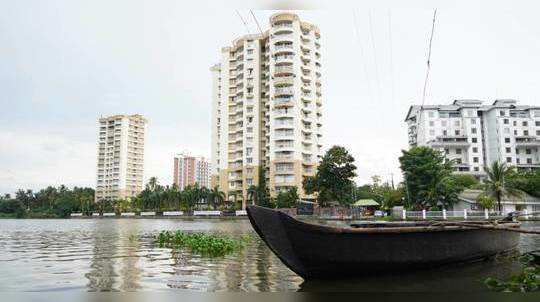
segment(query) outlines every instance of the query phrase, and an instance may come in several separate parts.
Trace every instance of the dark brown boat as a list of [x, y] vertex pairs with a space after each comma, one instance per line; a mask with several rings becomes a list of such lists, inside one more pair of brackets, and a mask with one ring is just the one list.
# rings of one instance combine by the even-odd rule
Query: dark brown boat
[[[248, 206], [247, 211], [251, 224], [260, 237], [286, 266], [305, 279], [314, 279], [361, 275], [383, 272], [428, 268], [454, 263], [459, 263], [477, 260], [516, 249], [519, 239], [519, 233], [468, 226], [447, 224], [434, 225], [430, 222], [361, 224], [343, 228], [312, 224], [297, 220], [284, 213], [270, 209], [256, 206]], [[508, 228], [520, 228], [520, 223], [509, 221], [498, 224]], [[472, 222], [480, 225], [484, 225], [488, 222]]]

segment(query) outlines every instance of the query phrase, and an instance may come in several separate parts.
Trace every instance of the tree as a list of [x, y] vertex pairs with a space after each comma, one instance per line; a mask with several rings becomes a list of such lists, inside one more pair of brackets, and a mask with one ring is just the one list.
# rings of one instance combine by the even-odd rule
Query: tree
[[271, 198], [269, 189], [267, 185], [266, 179], [266, 175], [265, 171], [262, 167], [259, 171], [259, 175], [258, 184], [256, 192], [255, 204], [259, 206], [271, 208], [272, 206], [272, 200]]
[[250, 200], [253, 205], [257, 204], [257, 199], [259, 191], [258, 187], [254, 185], [251, 185], [247, 190], [247, 196], [248, 200]]
[[525, 192], [531, 195], [536, 197], [540, 197], [540, 170], [528, 171], [517, 171], [514, 169], [509, 173], [505, 179], [508, 186]]
[[290, 189], [286, 191], [282, 191], [277, 195], [276, 200], [276, 207], [279, 208], [290, 208], [294, 207], [299, 199], [299, 196], [297, 192], [297, 188], [295, 187], [291, 187]]
[[501, 202], [502, 198], [505, 194], [510, 195], [519, 196], [520, 192], [513, 187], [506, 183], [506, 178], [513, 173], [513, 167], [508, 167], [505, 163], [501, 163], [495, 160], [490, 167], [485, 167], [487, 178], [485, 182], [486, 193], [497, 201], [498, 210], [502, 212], [502, 206]]
[[456, 184], [457, 185], [464, 188], [468, 188], [467, 189], [476, 187], [480, 184], [479, 183], [478, 179], [471, 175], [465, 174], [455, 174], [451, 176], [454, 180]]
[[334, 146], [327, 151], [319, 165], [315, 176], [304, 178], [303, 183], [304, 190], [307, 194], [318, 193], [317, 201], [323, 206], [327, 205], [330, 202], [338, 202], [341, 204], [350, 204], [352, 201], [352, 195], [355, 185], [352, 179], [356, 176], [356, 167], [354, 164], [354, 159], [344, 147], [338, 146]]
[[465, 188], [460, 185], [452, 175], [452, 163], [446, 159], [443, 153], [429, 147], [422, 146], [420, 147], [414, 147], [407, 151], [403, 150], [402, 155], [399, 159], [401, 169], [404, 175], [405, 191], [407, 198], [407, 206], [416, 209], [437, 208], [440, 206], [447, 207], [458, 201], [458, 194]]
[[485, 209], [491, 209], [493, 208], [495, 204], [495, 200], [490, 196], [486, 194], [480, 194], [477, 198], [476, 202]]
[[218, 208], [216, 207], [224, 203], [226, 196], [224, 192], [220, 191], [218, 186], [216, 186], [209, 192], [208, 197], [210, 202], [214, 209]]

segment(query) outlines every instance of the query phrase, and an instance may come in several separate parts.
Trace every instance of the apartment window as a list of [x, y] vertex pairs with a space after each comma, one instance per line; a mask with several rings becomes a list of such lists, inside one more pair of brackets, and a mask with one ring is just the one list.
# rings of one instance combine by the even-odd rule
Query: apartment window
[[474, 167], [474, 171], [478, 172], [479, 171], [479, 167]]
[[504, 124], [509, 124], [509, 119], [505, 119], [503, 120]]
[[522, 124], [524, 126], [528, 126], [528, 122], [527, 121], [523, 121]]
[[473, 152], [474, 153], [478, 153], [478, 147], [474, 147], [472, 148]]
[[471, 132], [472, 134], [476, 134], [477, 133], [477, 129], [475, 128], [471, 128]]
[[471, 119], [471, 124], [475, 125], [476, 123], [476, 119]]
[[477, 157], [473, 157], [473, 163], [478, 163], [479, 162], [479, 158]]
[[532, 158], [527, 158], [527, 164], [532, 164]]
[[435, 125], [434, 121], [430, 121], [429, 124], [430, 127], [433, 127]]
[[536, 126], [540, 127], [540, 121], [536, 121], [535, 124]]
[[524, 136], [528, 136], [529, 135], [529, 131], [528, 130], [524, 130], [523, 133]]
[[540, 136], [540, 130], [537, 130], [536, 133], [537, 136]]
[[434, 112], [430, 111], [429, 110], [428, 115], [431, 119], [432, 118], [435, 116]]
[[532, 154], [532, 150], [530, 149], [526, 149], [526, 154]]
[[253, 54], [253, 49], [248, 49], [247, 52], [247, 54]]
[[447, 136], [447, 130], [443, 130], [443, 136]]
[[462, 164], [462, 159], [460, 158], [456, 159], [453, 160], [457, 163], [455, 164]]
[[250, 157], [248, 158], [246, 158], [246, 162], [248, 163], [252, 163], [253, 161], [254, 160]]
[[501, 110], [500, 112], [500, 116], [505, 116], [505, 111]]
[[517, 126], [517, 121], [513, 121], [513, 126]]
[[505, 143], [510, 143], [510, 138], [505, 138]]
[[459, 130], [455, 130], [455, 135], [458, 136], [460, 135], [460, 131]]
[[450, 152], [451, 151], [447, 148], [445, 148], [445, 154], [447, 154], [447, 156]]
[[457, 150], [456, 148], [456, 154], [462, 154], [462, 149], [458, 148]]
[[248, 186], [253, 185], [253, 179], [251, 178], [247, 178], [246, 181], [246, 183]]
[[251, 156], [252, 154], [253, 148], [251, 147], [247, 148], [246, 149], [246, 156]]
[[513, 130], [515, 131], [513, 132], [516, 137], [518, 135], [518, 131], [517, 130]]
[[477, 138], [472, 138], [472, 143], [477, 143]]
[[253, 131], [253, 127], [247, 127], [247, 133], [252, 133]]
[[512, 163], [512, 158], [511, 157], [507, 157], [506, 160], [507, 163]]
[[515, 151], [518, 156], [520, 153], [519, 149], [516, 148]]
[[511, 153], [511, 148], [507, 147], [506, 148], [506, 153]]

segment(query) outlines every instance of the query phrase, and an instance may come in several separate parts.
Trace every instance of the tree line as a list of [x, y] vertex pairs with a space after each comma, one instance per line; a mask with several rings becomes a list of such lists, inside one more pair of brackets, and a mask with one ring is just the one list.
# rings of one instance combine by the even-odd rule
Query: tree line
[[[506, 196], [513, 195], [518, 196], [525, 192], [533, 196], [540, 197], [540, 170], [532, 171], [519, 171], [503, 163], [495, 162], [490, 167], [485, 167], [487, 178], [481, 183], [474, 176], [454, 173], [453, 162], [447, 159], [442, 152], [428, 147], [416, 147], [402, 151], [399, 161], [404, 180], [396, 185], [382, 182], [379, 176], [373, 176], [371, 184], [359, 186], [354, 181], [357, 168], [353, 157], [343, 146], [334, 146], [325, 153], [318, 166], [315, 175], [303, 178], [303, 186], [306, 193], [316, 195], [316, 202], [323, 207], [334, 205], [348, 206], [360, 199], [375, 199], [385, 211], [395, 206], [403, 206], [408, 209], [418, 210], [422, 209], [433, 210], [450, 207], [459, 201], [459, 194], [466, 189], [478, 189], [483, 191], [476, 201], [484, 208], [501, 208], [501, 201]], [[63, 185], [58, 187], [50, 186], [37, 192], [30, 190], [18, 190], [14, 196], [7, 194], [0, 196], [0, 216], [17, 217], [67, 217], [73, 212], [118, 212], [150, 210], [160, 212], [167, 210], [181, 210], [191, 212], [195, 208], [229, 210], [239, 209], [241, 205], [226, 199], [226, 195], [217, 187], [210, 189], [193, 185], [180, 190], [175, 185], [169, 186], [160, 185], [156, 177], [151, 177], [142, 192], [129, 200], [100, 201], [94, 202], [94, 189], [77, 187], [70, 189]], [[261, 169], [258, 183], [247, 188], [247, 203], [273, 208], [288, 208], [295, 207], [300, 198], [296, 187], [281, 191], [273, 198], [270, 193], [263, 170]]]

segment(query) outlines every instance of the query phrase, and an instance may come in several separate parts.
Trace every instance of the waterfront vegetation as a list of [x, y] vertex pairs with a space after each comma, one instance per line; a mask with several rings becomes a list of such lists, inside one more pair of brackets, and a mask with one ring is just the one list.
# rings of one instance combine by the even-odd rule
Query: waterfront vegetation
[[490, 277], [484, 280], [485, 285], [491, 290], [501, 292], [535, 292], [540, 291], [540, 266], [535, 261], [535, 257], [530, 254], [522, 255], [519, 260], [522, 266], [521, 271], [516, 274], [511, 276], [508, 280], [504, 281]]
[[[382, 181], [378, 175], [373, 176], [371, 184], [357, 186], [352, 179], [357, 175], [354, 159], [344, 147], [334, 146], [326, 152], [317, 168], [314, 176], [304, 178], [303, 183], [306, 193], [316, 195], [316, 202], [321, 206], [348, 206], [360, 199], [373, 199], [380, 204], [382, 210], [389, 210], [395, 206], [402, 206], [409, 210], [439, 210], [450, 207], [458, 201], [458, 196], [464, 189], [477, 189], [485, 191], [478, 197], [477, 202], [484, 208], [491, 209], [496, 207], [505, 195], [519, 195], [525, 192], [533, 196], [540, 197], [540, 170], [532, 171], [519, 171], [497, 162], [486, 168], [488, 178], [482, 183], [470, 175], [460, 175], [453, 173], [452, 162], [446, 159], [443, 153], [428, 147], [414, 147], [403, 152], [399, 160], [405, 181], [397, 184]], [[102, 200], [94, 202], [94, 189], [75, 187], [70, 189], [63, 185], [56, 187], [50, 187], [36, 191], [19, 189], [14, 196], [7, 194], [0, 196], [0, 218], [56, 218], [67, 217], [73, 212], [81, 212], [85, 214], [111, 212], [131, 212], [154, 211], [159, 215], [165, 211], [183, 211], [190, 215], [195, 209], [206, 210], [210, 209], [230, 212], [240, 209], [248, 203], [271, 208], [295, 208], [300, 198], [298, 189], [294, 187], [278, 192], [276, 196], [271, 196], [263, 168], [259, 175], [257, 185], [250, 186], [247, 190], [247, 200], [241, 202], [242, 198], [231, 193], [228, 197], [217, 187], [210, 189], [193, 185], [180, 190], [175, 186], [161, 185], [156, 177], [151, 177], [143, 190], [137, 196], [127, 200]]]
[[187, 233], [180, 231], [170, 232], [172, 231], [162, 231], [154, 238], [160, 247], [179, 248], [185, 248], [194, 253], [209, 257], [220, 257], [237, 251], [243, 248], [250, 239], [251, 238], [246, 236], [236, 239], [223, 235], [219, 235], [199, 233]]

